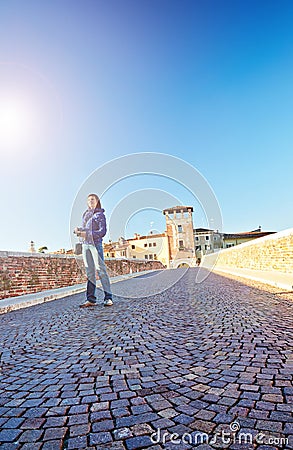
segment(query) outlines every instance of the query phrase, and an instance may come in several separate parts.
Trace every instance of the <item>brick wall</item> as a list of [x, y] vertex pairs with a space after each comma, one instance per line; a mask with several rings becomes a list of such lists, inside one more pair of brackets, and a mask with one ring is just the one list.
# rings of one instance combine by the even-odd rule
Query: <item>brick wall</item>
[[[0, 299], [52, 289], [68, 286], [85, 282], [86, 280], [83, 263], [81, 257], [77, 260], [74, 256], [64, 255], [56, 255], [7, 252], [0, 252]], [[122, 275], [131, 272], [140, 272], [145, 270], [160, 269], [164, 268], [161, 262], [157, 261], [131, 260], [120, 260], [108, 259], [106, 262], [110, 276]]]
[[[271, 271], [276, 271], [284, 273], [293, 273], [293, 228], [291, 228], [282, 232], [256, 239], [240, 245], [221, 251], [217, 256], [217, 266], [225, 267], [242, 268], [254, 270]], [[214, 258], [214, 255], [210, 255], [205, 258], [207, 260]]]

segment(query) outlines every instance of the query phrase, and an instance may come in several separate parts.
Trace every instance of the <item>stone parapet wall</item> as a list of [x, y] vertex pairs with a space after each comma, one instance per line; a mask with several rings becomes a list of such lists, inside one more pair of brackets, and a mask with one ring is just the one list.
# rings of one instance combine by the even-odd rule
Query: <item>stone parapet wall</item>
[[[66, 255], [54, 255], [29, 253], [7, 252], [2, 251], [0, 254], [0, 299], [6, 298], [39, 292], [45, 290], [69, 286], [85, 282], [86, 278], [82, 258]], [[147, 270], [164, 269], [163, 264], [158, 261], [154, 261], [118, 259], [105, 260], [110, 276], [121, 275], [134, 272], [139, 272]]]
[[227, 249], [223, 250], [216, 254], [206, 256], [204, 264], [209, 266], [209, 260], [216, 262], [216, 267], [226, 267], [248, 269], [262, 271], [275, 271], [285, 273], [293, 273], [293, 228], [271, 235], [256, 239], [240, 245]]

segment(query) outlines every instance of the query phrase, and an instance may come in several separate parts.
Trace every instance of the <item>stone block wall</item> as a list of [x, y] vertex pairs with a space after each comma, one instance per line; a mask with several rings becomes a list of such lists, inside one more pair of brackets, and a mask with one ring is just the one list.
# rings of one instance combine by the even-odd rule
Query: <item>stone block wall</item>
[[[271, 235], [256, 239], [240, 245], [227, 249], [223, 250], [217, 254], [216, 261], [216, 265], [222, 267], [242, 268], [246, 269], [266, 271], [276, 271], [284, 273], [293, 273], [293, 228]], [[210, 258], [215, 260], [215, 255], [216, 254], [205, 256], [206, 264]]]
[[[0, 299], [38, 292], [45, 290], [69, 286], [85, 282], [86, 280], [83, 263], [81, 258], [76, 259], [74, 256], [64, 255], [55, 255], [12, 252], [6, 252], [2, 251], [0, 254]], [[140, 272], [145, 270], [160, 269], [164, 268], [163, 264], [159, 261], [129, 260], [122, 260], [110, 259], [106, 261], [110, 276], [115, 276], [135, 272]]]

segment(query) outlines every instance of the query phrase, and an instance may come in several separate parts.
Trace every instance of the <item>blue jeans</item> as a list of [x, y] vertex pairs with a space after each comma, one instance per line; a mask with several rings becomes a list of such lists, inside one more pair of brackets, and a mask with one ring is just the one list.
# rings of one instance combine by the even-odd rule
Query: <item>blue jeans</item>
[[87, 300], [93, 303], [97, 302], [95, 293], [96, 289], [96, 272], [97, 270], [104, 292], [104, 299], [112, 299], [112, 296], [109, 278], [104, 260], [102, 241], [95, 246], [91, 244], [82, 244], [83, 255], [83, 259], [86, 271], [87, 279], [87, 293], [86, 291]]

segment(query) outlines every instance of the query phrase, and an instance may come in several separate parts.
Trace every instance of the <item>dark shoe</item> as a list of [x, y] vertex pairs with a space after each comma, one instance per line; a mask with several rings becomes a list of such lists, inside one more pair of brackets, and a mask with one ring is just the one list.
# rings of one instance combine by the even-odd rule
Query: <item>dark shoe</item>
[[110, 299], [105, 299], [104, 302], [104, 306], [112, 306], [113, 304], [113, 303], [112, 299], [108, 298]]
[[92, 302], [91, 302], [87, 300], [87, 301], [84, 302], [84, 303], [80, 305], [80, 308], [82, 308], [96, 306], [96, 303]]

